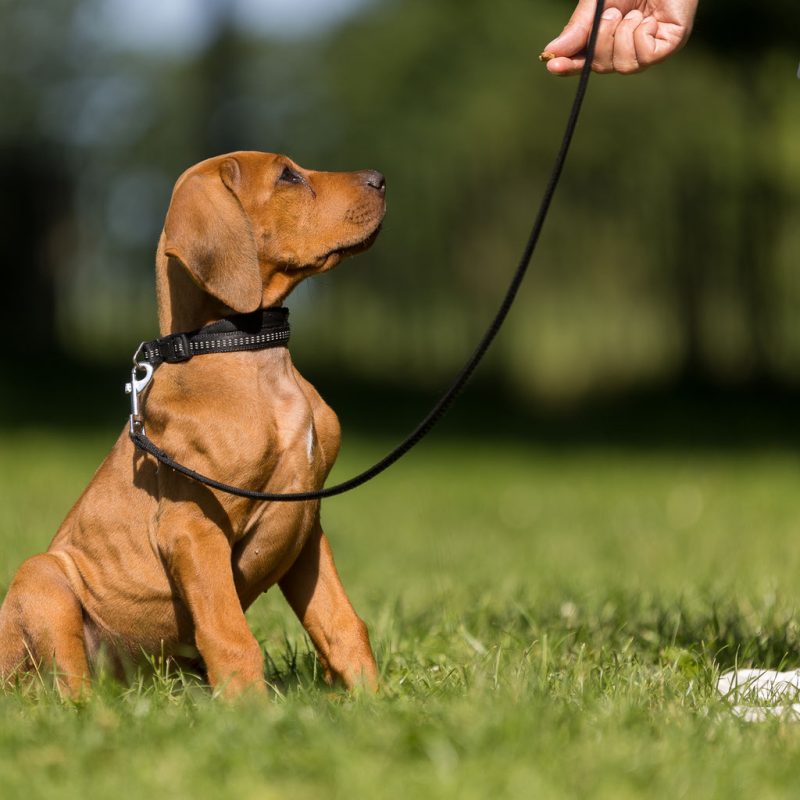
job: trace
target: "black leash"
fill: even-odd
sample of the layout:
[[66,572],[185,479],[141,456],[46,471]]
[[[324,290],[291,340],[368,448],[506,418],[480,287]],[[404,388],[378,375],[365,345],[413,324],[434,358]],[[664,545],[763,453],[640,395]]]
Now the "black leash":
[[[134,398],[134,412],[131,416],[130,436],[134,444],[166,466],[209,487],[237,496],[261,501],[300,501],[317,500],[339,495],[361,486],[387,469],[421,441],[445,414],[462,391],[499,331],[511,307],[526,273],[539,238],[566,160],[588,84],[604,0],[598,0],[586,52],[586,61],[581,73],[561,144],[528,240],[508,289],[494,318],[473,353],[444,394],[414,430],[394,449],[374,465],[350,479],[321,490],[286,494],[252,491],[231,486],[202,475],[175,461],[148,438],[138,411],[135,367],[131,387]],[[153,365],[145,361],[137,365],[148,373],[143,383],[145,387],[152,374]]]

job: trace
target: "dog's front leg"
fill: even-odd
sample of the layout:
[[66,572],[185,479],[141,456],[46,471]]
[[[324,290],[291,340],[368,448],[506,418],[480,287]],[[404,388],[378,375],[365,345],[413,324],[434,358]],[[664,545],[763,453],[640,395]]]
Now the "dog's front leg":
[[329,681],[334,677],[340,678],[349,689],[360,684],[372,691],[377,690],[377,667],[372,651],[366,625],[357,615],[346,594],[336,569],[330,544],[318,523],[296,561],[279,583],[282,592],[307,631],[318,651]]
[[248,626],[234,586],[230,544],[221,530],[208,519],[188,513],[184,505],[171,504],[159,518],[159,547],[181,595],[189,610],[194,624],[196,645],[205,663],[211,686],[229,698],[248,690],[265,693],[263,653]]

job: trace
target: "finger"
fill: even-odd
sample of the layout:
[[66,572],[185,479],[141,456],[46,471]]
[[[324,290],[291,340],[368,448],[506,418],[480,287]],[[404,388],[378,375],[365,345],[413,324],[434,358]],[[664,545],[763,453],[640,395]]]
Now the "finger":
[[595,72],[604,73],[613,71],[613,53],[615,32],[622,18],[622,13],[616,8],[609,8],[603,12],[598,32],[594,56],[592,63],[592,68]]
[[681,47],[685,40],[681,31],[677,30],[676,26],[666,24],[662,25],[653,17],[646,17],[635,33],[634,38],[638,61],[644,67],[660,62]]
[[634,37],[636,31],[643,19],[643,14],[636,9],[628,13],[619,24],[614,35],[613,52],[613,67],[616,72],[623,74],[630,74],[638,72],[641,68],[638,60]]
[[571,58],[561,57],[553,59],[547,62],[546,67],[551,74],[559,76],[567,76],[579,74],[583,68],[586,59],[582,57]]
[[552,52],[557,56],[574,56],[586,47],[596,7],[595,0],[580,0],[569,21],[560,35],[545,47],[544,51]]

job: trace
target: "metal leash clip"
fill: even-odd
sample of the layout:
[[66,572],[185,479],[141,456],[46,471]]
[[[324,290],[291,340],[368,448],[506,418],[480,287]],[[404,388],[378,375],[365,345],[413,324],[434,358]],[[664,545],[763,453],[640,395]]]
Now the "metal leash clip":
[[[131,381],[125,384],[125,393],[131,396],[131,412],[129,420],[129,429],[131,434],[144,433],[144,420],[140,413],[139,402],[139,396],[148,386],[154,374],[154,367],[147,361],[137,362],[137,358],[142,348],[141,344],[134,355],[134,365],[131,374]],[[144,371],[144,376],[138,377],[139,371]]]

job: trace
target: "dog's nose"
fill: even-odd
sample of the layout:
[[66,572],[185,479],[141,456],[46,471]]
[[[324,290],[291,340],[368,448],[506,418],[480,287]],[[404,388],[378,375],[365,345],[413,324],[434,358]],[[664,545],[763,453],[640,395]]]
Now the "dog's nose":
[[386,188],[385,178],[383,174],[374,170],[367,170],[362,172],[364,182],[369,186],[375,189],[381,194],[385,194]]

